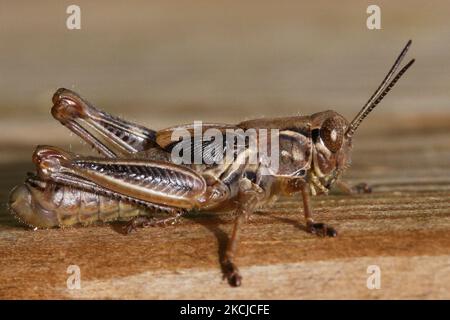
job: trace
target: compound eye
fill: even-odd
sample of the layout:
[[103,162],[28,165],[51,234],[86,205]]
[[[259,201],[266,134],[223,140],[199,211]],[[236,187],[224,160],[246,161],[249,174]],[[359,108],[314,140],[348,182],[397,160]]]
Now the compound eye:
[[324,121],[320,130],[320,136],[322,140],[325,145],[330,151],[334,153],[338,151],[341,147],[343,143],[344,131],[344,124],[341,118],[335,117],[330,117]]

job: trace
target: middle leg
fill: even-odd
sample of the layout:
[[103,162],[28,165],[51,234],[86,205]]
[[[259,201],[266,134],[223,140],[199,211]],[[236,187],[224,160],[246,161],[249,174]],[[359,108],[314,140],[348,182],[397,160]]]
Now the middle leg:
[[224,270],[224,277],[226,277],[231,286],[236,287],[241,285],[242,277],[235,262],[235,258],[239,241],[241,229],[244,222],[248,220],[249,217],[264,198],[265,195],[263,189],[257,185],[244,180],[240,184],[240,189],[238,197],[238,207],[236,210],[234,223],[231,235],[227,247],[222,263],[222,266]]

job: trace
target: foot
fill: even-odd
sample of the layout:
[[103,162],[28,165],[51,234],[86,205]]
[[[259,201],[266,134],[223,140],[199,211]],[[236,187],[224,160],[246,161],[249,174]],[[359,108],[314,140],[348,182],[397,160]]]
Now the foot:
[[241,285],[242,280],[242,276],[241,276],[237,267],[234,263],[228,260],[223,263],[224,273],[224,278],[227,278],[229,284],[233,287],[237,287]]
[[123,232],[128,235],[134,231],[137,231],[137,228],[143,223],[140,221],[140,217],[136,217],[127,222],[123,227]]
[[144,216],[136,217],[132,219],[127,223],[126,224],[123,229],[124,233],[128,234],[132,232],[137,230],[137,228],[156,227],[156,226],[165,227],[169,225],[173,225],[180,221],[180,215],[175,215],[177,216],[160,219],[159,219],[152,217],[146,217]]
[[315,234],[322,237],[335,237],[337,236],[337,232],[334,228],[323,223],[308,222],[307,225],[307,231],[313,234]]
[[130,234],[131,232],[136,231],[139,227],[141,228],[151,226],[155,226],[158,224],[158,220],[154,218],[151,218],[143,216],[141,217],[135,217],[128,221],[123,228],[124,233],[126,234]]
[[132,220],[128,222],[127,222],[122,228],[123,233],[127,235],[132,233],[132,232],[137,230],[137,226],[134,224]]
[[352,188],[352,192],[355,193],[359,194],[370,193],[372,192],[372,188],[366,183],[360,183],[358,184],[353,186]]

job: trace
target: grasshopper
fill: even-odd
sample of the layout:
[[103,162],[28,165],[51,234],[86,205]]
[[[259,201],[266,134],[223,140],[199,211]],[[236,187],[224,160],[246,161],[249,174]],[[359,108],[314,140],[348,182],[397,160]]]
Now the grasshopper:
[[[235,258],[241,226],[255,210],[274,201],[281,195],[301,194],[307,231],[316,235],[333,237],[338,234],[333,227],[314,221],[309,195],[326,194],[349,165],[353,136],[362,121],[380,102],[413,63],[413,59],[397,72],[411,44],[409,40],[377,89],[351,122],[334,111],[326,111],[307,116],[249,120],[236,125],[220,124],[206,124],[205,128],[212,128],[224,133],[229,129],[245,129],[254,128],[277,129],[280,158],[277,170],[267,171],[267,162],[256,154],[256,163],[250,163],[245,160],[255,152],[246,147],[235,153],[232,161],[221,163],[182,164],[172,162],[171,152],[178,141],[172,141],[172,135],[178,129],[192,130],[192,126],[186,125],[155,131],[134,123],[123,120],[99,110],[75,92],[67,89],[58,89],[53,97],[52,116],[89,144],[103,156],[99,157],[80,156],[51,146],[38,146],[31,159],[36,166],[36,173],[30,173],[26,181],[11,191],[9,206],[12,213],[25,224],[40,228],[62,227],[78,224],[88,225],[98,221],[128,220],[125,229],[128,233],[138,227],[175,224],[183,214],[192,211],[204,211],[215,212],[229,210],[234,211],[234,222],[229,242],[222,262],[228,282],[233,286],[240,286],[242,278],[235,262]],[[370,192],[369,188],[364,184],[352,188],[342,184],[350,192]],[[203,141],[199,146],[204,149],[215,141]],[[161,218],[155,218],[155,213],[163,214]]]

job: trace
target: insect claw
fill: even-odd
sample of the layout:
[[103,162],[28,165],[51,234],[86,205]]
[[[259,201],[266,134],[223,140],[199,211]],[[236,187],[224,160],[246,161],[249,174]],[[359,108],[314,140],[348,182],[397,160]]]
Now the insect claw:
[[143,222],[141,226],[144,228],[147,227],[155,227],[157,223],[157,220],[155,218],[151,218],[150,220],[150,217],[147,221]]
[[236,273],[231,274],[228,280],[230,285],[234,287],[238,287],[241,286],[242,278],[242,277],[238,272]]
[[315,234],[322,237],[335,237],[337,236],[337,232],[334,228],[323,223],[308,222],[307,225],[307,231],[313,234]]
[[366,183],[359,183],[353,187],[354,192],[358,194],[363,194],[372,193],[372,189],[371,186]]
[[223,266],[224,271],[223,274],[223,279],[227,279],[229,285],[234,287],[238,287],[241,285],[242,281],[242,277],[236,265],[230,261],[228,261],[230,260],[224,261]]
[[134,219],[126,223],[126,224],[122,229],[125,234],[127,235],[132,233],[133,231],[137,231],[137,228],[135,224]]

